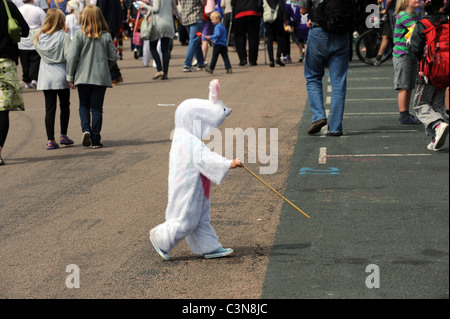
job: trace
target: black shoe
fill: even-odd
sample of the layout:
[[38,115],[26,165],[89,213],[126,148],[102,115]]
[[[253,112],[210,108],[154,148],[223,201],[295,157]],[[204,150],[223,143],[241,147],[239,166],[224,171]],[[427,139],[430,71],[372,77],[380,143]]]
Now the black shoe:
[[285,66],[285,63],[280,60],[282,59],[278,58],[277,57],[276,62],[277,64],[283,67]]
[[311,124],[313,125],[308,129],[308,134],[315,134],[319,132],[326,124],[327,126],[327,121],[326,119],[322,119],[317,121]]
[[331,135],[329,136],[338,137],[339,137],[343,135],[343,132],[333,132],[329,134]]
[[139,53],[137,49],[134,49],[134,57],[135,59],[139,59]]
[[232,69],[228,69],[227,72],[227,74],[232,74]]
[[92,149],[98,149],[103,147],[103,144],[101,143],[96,143],[92,145]]
[[241,62],[240,60],[239,66],[244,66],[248,63],[247,62],[246,60],[242,60]]
[[204,70],[209,73],[212,74],[213,74],[214,71],[211,69],[209,68],[211,67],[205,67]]
[[270,63],[270,67],[275,67],[275,64],[272,60]]

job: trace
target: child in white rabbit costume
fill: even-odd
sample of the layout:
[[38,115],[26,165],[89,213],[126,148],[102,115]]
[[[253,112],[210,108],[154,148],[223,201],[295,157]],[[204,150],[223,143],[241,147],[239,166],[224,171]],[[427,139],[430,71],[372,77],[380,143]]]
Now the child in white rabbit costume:
[[191,250],[197,255],[202,255],[206,258],[213,258],[227,256],[233,252],[232,248],[224,249],[221,245],[215,232],[210,223],[210,202],[209,197],[210,181],[220,185],[231,169],[242,166],[239,159],[229,160],[210,150],[201,140],[209,135],[212,131],[223,123],[225,119],[231,112],[219,99],[219,80],[213,80],[210,84],[209,100],[197,99],[187,99],[179,105],[175,114],[175,127],[170,154],[168,204],[166,211],[166,221],[150,230],[150,239],[158,254],[165,260],[169,260],[168,252],[179,242],[185,238]]

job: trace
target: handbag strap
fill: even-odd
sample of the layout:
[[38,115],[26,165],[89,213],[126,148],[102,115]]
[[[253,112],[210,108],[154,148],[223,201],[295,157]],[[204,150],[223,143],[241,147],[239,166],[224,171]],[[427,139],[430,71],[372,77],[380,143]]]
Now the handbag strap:
[[138,10],[138,12],[135,23],[134,28],[134,32],[136,32],[138,23],[139,22],[140,10]]
[[9,7],[6,1],[7,0],[3,0],[4,2],[5,8],[9,19],[13,19],[9,9]]

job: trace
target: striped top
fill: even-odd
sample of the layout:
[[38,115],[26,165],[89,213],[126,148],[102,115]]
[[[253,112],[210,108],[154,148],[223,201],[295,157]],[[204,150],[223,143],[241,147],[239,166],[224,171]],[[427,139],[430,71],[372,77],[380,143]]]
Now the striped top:
[[394,40],[393,56],[397,57],[401,57],[402,55],[406,55],[414,57],[408,53],[408,50],[405,36],[408,32],[408,28],[414,25],[418,22],[419,18],[416,12],[412,15],[411,15],[405,11],[401,11],[397,17],[394,31],[394,35],[393,42]]

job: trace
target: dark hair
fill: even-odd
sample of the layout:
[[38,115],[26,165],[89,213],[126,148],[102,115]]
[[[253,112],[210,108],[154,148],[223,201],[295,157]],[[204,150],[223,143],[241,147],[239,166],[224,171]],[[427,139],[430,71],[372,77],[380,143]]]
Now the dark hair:
[[444,0],[429,0],[431,1],[427,1],[424,5],[424,11],[429,14],[435,14],[439,12],[440,10],[444,5]]

